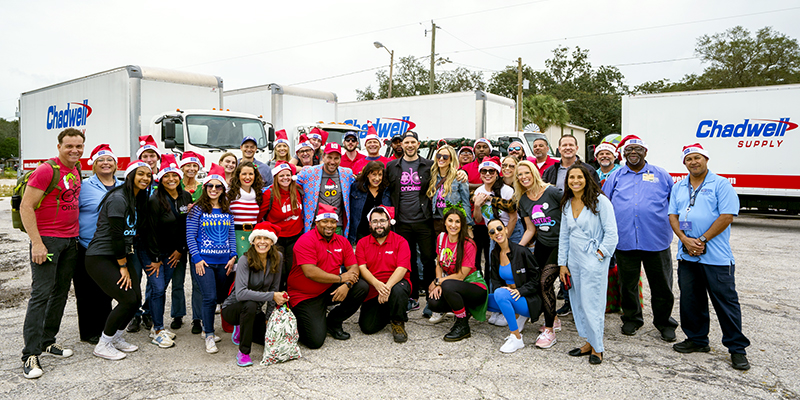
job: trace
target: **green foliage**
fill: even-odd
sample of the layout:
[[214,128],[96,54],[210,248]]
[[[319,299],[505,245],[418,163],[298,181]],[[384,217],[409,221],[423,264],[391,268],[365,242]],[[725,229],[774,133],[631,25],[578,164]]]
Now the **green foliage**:
[[[394,68],[393,75],[392,97],[405,97],[430,94],[429,79],[429,67],[424,64],[422,60],[411,56],[399,58]],[[484,90],[486,86],[482,73],[474,71],[461,67],[451,71],[436,71],[434,87],[434,94],[458,92],[476,90]],[[375,73],[378,84],[377,92],[375,92],[371,85],[363,89],[356,89],[358,101],[388,98],[388,87],[389,79],[387,70],[381,70]]]
[[2,159],[19,156],[19,120],[8,121],[0,117],[0,159]]
[[538,94],[523,98],[523,118],[526,125],[532,122],[539,126],[542,132],[546,131],[549,127],[555,125],[562,126],[569,122],[569,114],[565,103],[550,95]]

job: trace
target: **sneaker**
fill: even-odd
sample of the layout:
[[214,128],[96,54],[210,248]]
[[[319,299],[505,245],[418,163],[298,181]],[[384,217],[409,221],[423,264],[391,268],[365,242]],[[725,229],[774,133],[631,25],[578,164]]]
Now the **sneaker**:
[[169,348],[175,345],[174,341],[168,335],[166,330],[162,330],[154,336],[151,335],[152,338],[151,343],[156,345],[161,348]]
[[403,343],[407,341],[408,337],[407,333],[404,328],[404,321],[391,321],[391,329],[393,337],[395,343]]
[[204,337],[206,352],[212,354],[216,353],[219,351],[215,343],[214,336],[216,336],[212,334]]
[[138,346],[128,343],[125,339],[120,336],[112,338],[111,344],[114,348],[120,351],[128,353],[138,351]]
[[251,366],[254,364],[253,363],[249,355],[250,354],[245,354],[240,351],[238,351],[236,358],[237,364],[238,366],[243,367]]
[[141,317],[142,316],[135,316],[129,323],[126,329],[127,332],[131,333],[140,332]]
[[[221,338],[218,336],[212,333],[213,339],[215,343],[221,341]],[[202,334],[203,338],[206,338],[208,334],[204,333]]]
[[500,351],[507,354],[512,353],[525,347],[522,336],[521,334],[519,340],[512,334],[510,334],[506,340],[503,346],[501,346]]
[[569,302],[565,302],[562,307],[555,311],[558,316],[563,316],[570,315],[572,311],[571,312],[571,307]]
[[181,328],[183,323],[181,317],[177,317],[179,318],[173,318],[173,320],[171,324],[170,323],[170,328],[174,330],[177,330]]
[[495,324],[494,325],[501,327],[503,327],[508,326],[508,322],[507,322],[505,317],[502,313],[498,313],[498,315],[495,320]]
[[[560,332],[561,330],[561,323],[560,319],[556,318],[554,321],[552,329],[555,332]],[[545,328],[545,325],[541,325],[539,329],[539,333],[544,332]]]
[[215,314],[217,314],[217,315],[221,313],[221,305],[219,304],[217,304],[215,310]]
[[731,354],[732,368],[739,370],[750,370],[750,364],[747,359],[745,354],[737,353],[733,353],[735,354]]
[[429,320],[431,323],[436,324],[442,321],[444,317],[444,314],[436,312],[433,312]]
[[639,324],[635,322],[627,321],[629,322],[625,322],[621,328],[621,333],[628,336],[632,336],[635,335],[638,330],[642,325]]
[[38,356],[34,355],[30,355],[24,363],[23,368],[23,376],[28,379],[33,379],[41,377],[43,373],[43,371],[39,363]]
[[151,328],[150,331],[149,337],[152,338],[156,338],[157,335],[161,333],[165,334],[169,339],[174,340],[176,336],[176,334],[166,329],[162,329],[158,334],[155,330],[155,328]]
[[673,345],[673,349],[677,352],[682,353],[705,352],[709,352],[711,347],[707,346],[699,346],[689,339],[687,339],[679,343]]
[[202,325],[200,320],[193,320],[192,322],[192,326],[191,333],[194,334],[198,334],[202,333]]
[[143,314],[142,317],[142,325],[148,330],[152,329],[153,325],[153,320],[151,316],[147,314]]
[[420,306],[418,301],[414,299],[409,299],[409,300],[407,308],[407,312],[419,310]]
[[65,358],[69,357],[73,355],[73,351],[70,349],[66,349],[57,343],[53,343],[45,349],[45,350],[42,354],[46,354],[60,357]]
[[234,345],[239,346],[241,341],[240,340],[241,330],[240,325],[234,325],[233,330],[231,337],[232,342]]
[[497,318],[500,313],[490,313],[490,315],[487,320],[488,323],[495,326]]
[[519,332],[522,333],[524,326],[527,321],[528,317],[522,316],[524,315],[519,315],[516,319],[517,324]]
[[432,314],[432,312],[429,308],[427,304],[426,303],[426,307],[423,309],[422,316],[425,318],[430,318]]
[[535,346],[544,349],[552,347],[557,341],[555,334],[552,330],[544,330],[538,337],[535,343]]
[[119,350],[110,342],[100,341],[95,347],[93,354],[98,357],[110,360],[120,360],[125,358],[126,354]]
[[660,330],[661,335],[661,339],[666,342],[675,342],[676,340],[676,336],[675,332],[676,328],[669,326],[671,327],[666,327]]

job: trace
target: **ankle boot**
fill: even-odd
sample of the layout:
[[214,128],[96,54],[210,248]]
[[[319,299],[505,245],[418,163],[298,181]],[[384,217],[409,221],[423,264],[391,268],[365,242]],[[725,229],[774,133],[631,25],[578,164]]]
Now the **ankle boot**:
[[454,325],[451,329],[449,333],[444,336],[444,341],[453,342],[462,340],[471,336],[468,320],[469,317],[465,317],[463,318],[456,318],[456,321]]

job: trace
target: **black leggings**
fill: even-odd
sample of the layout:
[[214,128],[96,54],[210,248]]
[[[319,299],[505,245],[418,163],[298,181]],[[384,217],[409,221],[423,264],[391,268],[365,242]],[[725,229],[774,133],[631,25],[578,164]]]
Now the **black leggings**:
[[78,255],[73,277],[73,282],[77,308],[79,333],[81,340],[86,341],[94,337],[100,336],[105,326],[108,316],[112,309],[112,303],[111,299],[97,284],[88,273],[85,264],[85,258],[86,248],[79,244],[78,247]]
[[441,295],[439,299],[432,299],[429,294],[427,298],[427,304],[431,311],[442,313],[451,311],[458,313],[468,307],[473,308],[485,302],[487,298],[487,290],[473,283],[469,283],[453,279],[449,279],[441,282]]
[[536,241],[534,249],[534,257],[541,270],[540,281],[543,300],[543,311],[545,318],[545,327],[553,327],[554,321],[556,314],[556,297],[553,284],[559,276],[560,269],[557,264],[558,258],[558,246],[552,247],[544,245],[540,241]]
[[293,248],[296,242],[303,233],[302,232],[292,237],[279,237],[278,240],[277,245],[282,248],[283,259],[283,263],[280,280],[279,291],[287,291],[287,282],[288,276],[293,265]]
[[118,282],[121,278],[120,267],[113,256],[86,256],[86,270],[102,290],[109,296],[118,302],[108,315],[103,333],[108,336],[114,336],[117,331],[125,329],[128,323],[135,315],[142,301],[140,280],[133,267],[133,254],[127,258],[127,267],[132,283],[132,287],[126,290],[120,289]]
[[[250,354],[252,342],[263,345],[266,329],[267,316],[261,309],[259,303],[252,301],[241,301],[232,304],[221,309],[221,315],[226,321],[233,325],[239,325],[241,330],[239,349],[243,354]],[[267,307],[272,307],[268,304]]]

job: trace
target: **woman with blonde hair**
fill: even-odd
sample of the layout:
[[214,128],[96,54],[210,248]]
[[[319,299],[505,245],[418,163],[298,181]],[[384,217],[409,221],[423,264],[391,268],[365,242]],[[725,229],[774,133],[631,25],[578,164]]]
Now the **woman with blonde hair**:
[[432,207],[434,223],[434,229],[437,235],[445,231],[444,220],[443,214],[448,202],[451,204],[457,204],[461,203],[466,212],[466,221],[469,226],[475,225],[471,216],[469,190],[468,185],[457,180],[456,176],[459,169],[459,163],[454,148],[449,145],[445,145],[437,149],[434,159],[435,163],[431,166],[431,176],[437,179],[431,179],[426,195],[432,199]]
[[554,186],[543,181],[534,164],[526,160],[518,163],[516,170],[515,193],[519,209],[519,215],[524,221],[525,230],[519,245],[527,245],[536,239],[533,252],[535,260],[541,271],[540,277],[541,291],[543,299],[543,310],[545,317],[545,323],[537,340],[535,346],[542,348],[552,347],[556,342],[555,332],[561,330],[561,324],[556,315],[556,298],[553,287],[555,280],[559,275],[558,258],[558,249],[561,220],[561,213],[559,206],[562,195],[561,191]]
[[232,182],[232,178],[234,174],[234,172],[238,166],[238,161],[237,156],[230,152],[225,152],[227,153],[222,154],[219,160],[219,165],[223,167],[225,174],[225,179],[228,185],[230,186]]
[[[516,174],[516,170],[519,160],[514,155],[509,155],[502,159],[501,168],[503,182],[513,189],[515,186]],[[525,229],[521,218],[517,218],[516,223],[514,227],[509,226],[508,228],[512,231],[508,239],[516,243],[520,242]],[[516,208],[516,201],[515,204],[515,210]]]
[[291,161],[290,148],[287,134],[285,130],[281,128],[281,130],[275,132],[276,138],[274,142],[274,148],[271,160],[267,164],[270,168],[274,168],[280,160],[287,163]]

